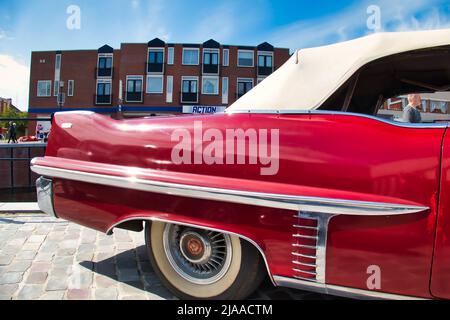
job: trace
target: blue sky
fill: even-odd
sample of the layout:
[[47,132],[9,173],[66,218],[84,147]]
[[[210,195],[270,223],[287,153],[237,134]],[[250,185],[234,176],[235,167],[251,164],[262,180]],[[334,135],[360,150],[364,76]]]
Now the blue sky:
[[[293,0],[279,1],[263,0],[217,0],[213,1],[193,0],[57,0],[0,0],[0,97],[11,97],[20,108],[25,110],[28,106],[28,86],[30,57],[31,51],[66,49],[86,49],[97,48],[106,43],[118,49],[121,42],[146,42],[157,36],[171,42],[201,42],[213,38],[222,43],[255,45],[268,40],[274,45],[293,49],[321,45],[350,39],[374,32],[367,27],[367,9],[371,4],[380,8],[382,31],[399,31],[444,28],[450,28],[450,0],[329,0],[312,1]],[[69,30],[65,24],[69,16],[66,9],[72,5],[78,6],[81,12],[80,29]]]

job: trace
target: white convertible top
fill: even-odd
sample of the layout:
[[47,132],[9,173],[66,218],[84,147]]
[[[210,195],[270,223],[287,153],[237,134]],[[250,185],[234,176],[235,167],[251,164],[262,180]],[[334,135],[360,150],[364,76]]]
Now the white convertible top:
[[450,45],[450,29],[440,30],[407,32],[379,33],[349,41],[321,47],[298,50],[284,65],[228,108],[227,112],[288,110],[314,110],[318,108],[359,69],[368,63],[383,57],[414,50]]

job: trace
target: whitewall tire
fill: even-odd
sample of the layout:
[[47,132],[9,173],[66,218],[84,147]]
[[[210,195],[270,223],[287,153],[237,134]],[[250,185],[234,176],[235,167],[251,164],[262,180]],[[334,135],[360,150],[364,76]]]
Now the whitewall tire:
[[145,238],[151,264],[155,272],[160,278],[164,285],[178,297],[184,299],[245,299],[258,287],[266,274],[263,265],[259,252],[252,245],[236,236],[212,231],[183,226],[161,222],[147,222],[145,230]]

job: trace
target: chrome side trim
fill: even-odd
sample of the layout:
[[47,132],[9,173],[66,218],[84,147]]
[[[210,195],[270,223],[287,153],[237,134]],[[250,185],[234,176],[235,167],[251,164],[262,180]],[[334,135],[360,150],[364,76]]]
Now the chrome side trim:
[[376,291],[372,291],[352,288],[325,284],[302,280],[300,279],[295,279],[278,276],[273,276],[274,280],[277,286],[287,287],[302,290],[338,296],[352,298],[363,299],[367,299],[398,300],[427,300],[422,298],[407,296],[392,294]]
[[337,111],[315,110],[282,110],[273,109],[269,110],[247,110],[225,111],[228,114],[269,114],[292,115],[331,115],[354,116],[369,119],[395,126],[399,127],[408,128],[445,128],[449,127],[450,123],[416,123],[418,124],[400,122],[396,121],[391,121],[378,117],[370,115],[347,112]]
[[165,219],[150,217],[143,216],[141,217],[135,217],[121,220],[117,222],[110,226],[106,233],[107,235],[111,235],[116,227],[124,222],[140,220],[143,221],[154,221],[174,224],[206,230],[223,233],[230,235],[236,236],[247,241],[251,244],[256,248],[257,248],[261,255],[264,261],[267,271],[269,278],[276,287],[276,283],[270,270],[268,262],[264,252],[260,246],[253,240],[247,237],[237,233],[231,232],[221,229],[205,227],[178,221],[174,220]]
[[139,179],[133,176],[123,177],[101,174],[97,174],[79,171],[55,168],[37,165],[33,161],[31,164],[31,170],[38,174],[44,176],[116,187],[163,194],[186,197],[243,204],[289,210],[307,212],[319,212],[329,214],[381,216],[388,215],[397,215],[415,213],[421,212],[429,209],[429,207],[375,202],[371,202],[315,197],[310,197],[265,193],[206,187]]
[[38,205],[41,211],[55,218],[58,218],[55,212],[53,204],[53,187],[52,180],[47,179],[43,177],[37,178],[36,185]]

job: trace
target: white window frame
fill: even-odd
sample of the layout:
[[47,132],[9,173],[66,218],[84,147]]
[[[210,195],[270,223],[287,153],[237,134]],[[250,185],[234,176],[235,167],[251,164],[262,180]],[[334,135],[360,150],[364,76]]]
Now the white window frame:
[[175,48],[173,47],[168,47],[168,52],[167,63],[168,65],[172,65],[174,64]]
[[[37,83],[37,97],[51,97],[52,91],[52,80],[38,80]],[[42,83],[47,83],[45,84],[49,85],[50,90],[49,91],[47,86],[47,90],[46,95],[40,95],[39,89],[39,85]]]
[[[202,95],[219,95],[219,85],[220,87],[219,77],[217,76],[203,76],[202,79],[202,91],[201,89]],[[204,90],[205,79],[206,80],[210,80],[213,79],[217,81],[217,85],[216,89],[214,93],[206,93]]]
[[147,51],[147,56],[146,61],[147,59],[147,65],[149,62],[149,55],[150,51],[157,51],[161,52],[162,50],[162,55],[163,59],[162,64],[163,67],[161,72],[148,72],[148,67],[146,67],[147,74],[151,74],[150,75],[154,74],[159,75],[164,74],[165,70],[165,64],[166,60],[165,53],[165,47],[149,47]]
[[[149,74],[151,75],[147,75],[146,82],[146,94],[163,94],[164,90],[164,76],[162,75],[155,75]],[[149,79],[151,78],[159,78],[161,81],[161,91],[154,91],[150,92],[149,89]]]
[[[255,50],[238,49],[237,58],[237,65],[238,67],[249,68],[254,68],[255,66]],[[250,66],[240,65],[239,62],[239,55],[242,51],[243,54],[244,52],[251,53],[253,58],[252,59],[252,65]]]
[[[55,70],[61,70],[62,58],[62,54],[56,54],[55,61]],[[59,61],[59,65],[58,67],[58,63]]]
[[60,90],[60,78],[61,72],[62,58],[62,54],[56,54],[55,59],[55,66],[54,81],[53,94],[56,98],[59,94]]
[[[101,79],[97,79],[96,84],[96,101],[95,101],[97,105],[103,105],[101,104],[108,105],[112,103],[112,93],[113,89],[112,84],[112,79],[108,78],[105,78]],[[98,84],[101,83],[109,83],[110,85],[110,93],[109,95],[111,99],[111,103],[100,103],[97,101],[98,91]]]
[[238,96],[239,92],[239,82],[251,82],[252,84],[252,90],[255,87],[254,80],[253,78],[237,78],[236,87],[236,97]]
[[255,85],[257,85],[267,78],[268,77],[258,77],[257,80],[257,84]]
[[[259,57],[262,56],[270,56],[272,59],[272,65],[271,67],[272,71],[273,74],[274,70],[274,52],[268,51],[258,51],[257,54],[257,61],[256,65],[258,70],[257,69],[258,76],[259,74]],[[260,82],[256,83],[259,84],[259,83]],[[258,80],[259,82],[259,79]]]
[[166,102],[168,103],[172,103],[173,101],[173,95],[174,77],[172,76],[167,76],[166,83]]
[[[73,97],[74,95],[74,80],[68,80],[68,82],[67,93],[69,97]],[[71,93],[70,88],[72,88],[72,92]]]
[[[220,56],[220,49],[212,48],[204,48],[202,51],[202,73],[208,75],[208,74],[215,75],[219,75],[220,69],[220,65],[221,61]],[[204,56],[205,53],[217,53],[218,62],[217,65],[218,66],[217,71],[216,73],[208,73],[204,72],[204,70],[203,66],[205,65]]]
[[[223,49],[223,66],[228,67],[229,65],[230,59],[229,61],[230,57],[230,50],[228,49]],[[224,57],[227,56],[227,59]]]
[[[187,47],[189,48],[183,48],[182,57],[182,65],[192,66],[199,65],[200,63],[200,49],[198,48],[191,48]],[[184,59],[184,55],[185,51],[197,51],[197,63],[195,64],[185,63]]]
[[[196,80],[197,84],[196,90],[197,89],[196,93],[197,95],[197,99],[195,103],[198,103],[199,99],[199,77],[197,76],[182,76],[181,79],[181,86],[180,90],[181,94],[180,101],[182,103],[188,103],[182,101],[183,88],[183,84],[184,80]],[[190,101],[189,103],[191,103]]]
[[97,57],[97,78],[104,79],[109,79],[113,77],[113,73],[112,71],[111,76],[100,76],[98,75],[99,65],[100,58],[104,58],[111,57],[111,67],[113,70],[114,66],[114,54],[112,53],[99,53]]
[[[142,103],[143,101],[143,96],[144,90],[143,85],[144,87],[144,80],[143,82],[144,76],[140,75],[127,75],[126,77],[125,96],[125,101],[131,103]],[[138,101],[128,101],[127,97],[128,89],[128,82],[130,79],[133,80],[141,80],[141,99]]]
[[[227,77],[222,77],[222,104],[228,104],[229,102],[229,78]],[[226,91],[224,90],[225,88],[225,82],[227,82]]]
[[55,80],[54,82],[53,89],[53,96],[56,97],[57,97],[60,91],[60,82],[59,80]]

